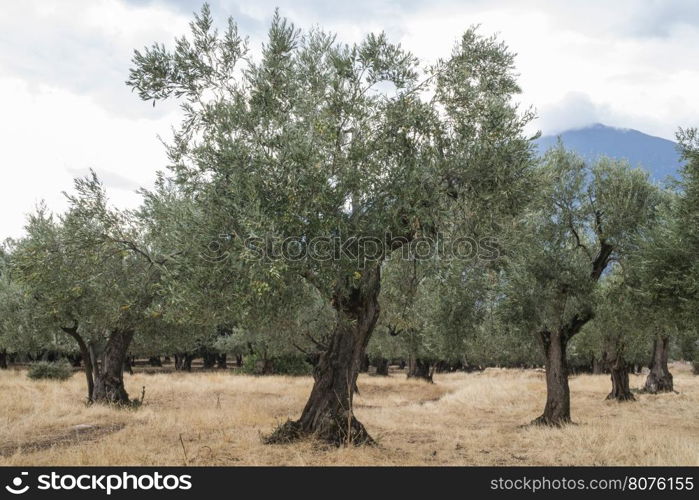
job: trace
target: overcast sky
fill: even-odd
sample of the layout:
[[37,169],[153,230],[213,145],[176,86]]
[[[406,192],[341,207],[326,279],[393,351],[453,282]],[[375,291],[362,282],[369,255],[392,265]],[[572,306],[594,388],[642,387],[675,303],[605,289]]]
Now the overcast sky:
[[[353,0],[349,2],[238,0],[211,0],[212,10],[220,24],[231,14],[254,44],[262,40],[275,6],[303,29],[318,24],[337,33],[343,42],[359,41],[365,33],[382,30],[427,61],[448,54],[458,37],[469,25],[480,24],[482,34],[497,33],[516,53],[523,103],[535,107],[539,116],[534,128],[548,134],[597,122],[638,130],[671,139],[677,126],[699,125],[699,0],[584,0],[559,2],[539,0],[479,0],[409,1]],[[186,31],[193,10],[199,10],[202,2],[179,0],[24,0],[20,2],[3,1],[0,10],[0,205],[0,239],[21,235],[25,216],[42,199],[55,211],[66,207],[61,191],[70,190],[73,176],[85,174],[91,166],[101,175],[116,206],[136,206],[140,200],[134,191],[140,186],[151,187],[155,172],[166,167],[164,149],[157,136],[170,137],[170,126],[179,122],[176,106],[143,103],[124,85],[133,51],[155,41],[168,43]]]

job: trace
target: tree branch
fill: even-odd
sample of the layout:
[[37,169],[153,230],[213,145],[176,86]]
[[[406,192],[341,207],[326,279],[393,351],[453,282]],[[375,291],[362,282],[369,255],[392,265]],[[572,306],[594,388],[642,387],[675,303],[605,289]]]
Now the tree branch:
[[600,243],[600,249],[592,264],[591,276],[593,280],[598,281],[610,261],[611,255],[614,249],[614,246],[610,244],[603,238]]
[[327,345],[324,344],[315,339],[310,333],[306,332],[303,334],[309,339],[319,348],[323,350],[327,350]]

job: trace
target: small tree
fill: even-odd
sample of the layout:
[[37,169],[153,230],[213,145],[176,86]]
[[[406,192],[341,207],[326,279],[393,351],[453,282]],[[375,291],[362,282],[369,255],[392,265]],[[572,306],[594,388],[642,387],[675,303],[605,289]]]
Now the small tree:
[[584,334],[593,339],[593,343],[597,346],[597,353],[601,353],[611,376],[612,388],[606,399],[621,401],[635,401],[629,385],[629,359],[637,359],[639,350],[645,354],[647,342],[651,336],[652,318],[635,302],[634,297],[620,270],[616,269],[614,273],[606,278],[599,288],[596,312],[594,319],[584,327]]
[[671,337],[670,333],[674,328],[686,335],[696,335],[697,314],[699,299],[699,272],[696,256],[699,251],[699,157],[699,133],[695,128],[681,129],[677,132],[678,146],[684,163],[676,195],[664,212],[662,219],[640,252],[636,290],[640,300],[659,311],[665,318],[669,318],[669,325],[661,325],[654,339],[650,370],[644,389],[649,393],[673,391],[673,380],[667,365]]
[[54,334],[57,330],[52,330],[38,320],[31,296],[18,280],[12,268],[14,242],[7,240],[0,249],[0,369],[8,369],[8,355],[22,353],[36,353],[49,350],[55,353],[68,350],[65,345],[57,341]]
[[511,307],[519,313],[521,319],[537,336],[545,358],[547,398],[543,414],[533,422],[548,425],[560,425],[570,421],[570,398],[566,352],[567,344],[595,314],[595,294],[601,278],[612,262],[627,252],[653,211],[656,202],[655,189],[647,182],[647,174],[630,168],[625,162],[603,159],[591,165],[559,146],[546,155],[540,170],[543,186],[540,202],[523,222],[517,245],[518,252],[511,252],[507,280]]
[[381,320],[383,332],[383,341],[377,343],[377,347],[381,346],[385,352],[381,359],[391,358],[391,347],[399,347],[400,351],[407,360],[407,377],[432,381],[432,368],[438,359],[434,347],[427,337],[429,320],[426,302],[431,301],[434,297],[426,297],[429,288],[421,285],[430,273],[431,263],[414,258],[408,259],[396,258],[384,265],[383,288],[380,299],[381,307],[383,312]]
[[148,316],[158,296],[158,269],[155,258],[150,255],[139,231],[139,225],[134,215],[128,212],[117,212],[108,208],[105,193],[96,176],[76,180],[76,194],[68,196],[70,209],[56,219],[43,208],[29,218],[26,237],[18,242],[13,265],[21,285],[27,290],[41,323],[63,331],[77,342],[85,365],[89,402],[125,403],[129,401],[123,382],[123,367],[130,343],[139,326]]

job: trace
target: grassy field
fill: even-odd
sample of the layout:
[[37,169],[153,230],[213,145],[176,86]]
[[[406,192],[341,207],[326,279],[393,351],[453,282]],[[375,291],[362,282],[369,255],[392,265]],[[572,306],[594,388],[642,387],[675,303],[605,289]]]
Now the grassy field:
[[[611,385],[607,375],[580,375],[571,378],[574,424],[557,430],[524,425],[539,414],[545,399],[545,384],[541,371],[492,369],[476,373],[436,374],[434,384],[406,380],[402,373],[393,373],[390,377],[360,376],[355,413],[380,444],[375,447],[333,449],[312,441],[288,445],[264,446],[259,439],[281,422],[299,415],[311,386],[310,377],[256,377],[215,372],[126,375],[127,389],[134,398],[146,387],[145,405],[136,411],[82,405],[84,379],[79,372],[66,382],[30,381],[24,371],[0,371],[0,465],[476,465],[699,465],[699,377],[692,375],[687,365],[673,364],[676,393],[653,396],[640,394],[635,404],[604,401]],[[632,375],[631,387],[640,387],[644,377]]]

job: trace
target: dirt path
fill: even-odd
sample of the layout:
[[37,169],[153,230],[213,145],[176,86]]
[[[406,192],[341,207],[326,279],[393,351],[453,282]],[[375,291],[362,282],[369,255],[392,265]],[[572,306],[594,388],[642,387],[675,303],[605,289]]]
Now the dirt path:
[[118,431],[124,428],[125,424],[121,423],[119,424],[100,425],[94,424],[80,424],[70,428],[65,431],[48,436],[41,439],[19,443],[11,444],[0,447],[0,456],[5,457],[11,456],[18,452],[27,453],[31,453],[48,449],[53,447],[66,446],[72,446],[81,443],[98,439],[104,436]]

